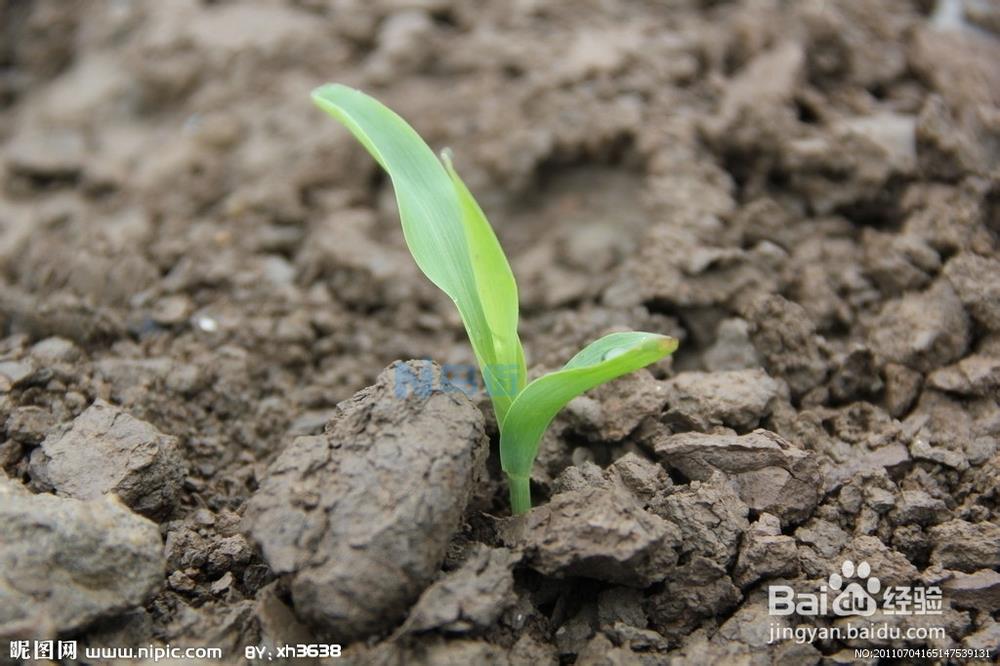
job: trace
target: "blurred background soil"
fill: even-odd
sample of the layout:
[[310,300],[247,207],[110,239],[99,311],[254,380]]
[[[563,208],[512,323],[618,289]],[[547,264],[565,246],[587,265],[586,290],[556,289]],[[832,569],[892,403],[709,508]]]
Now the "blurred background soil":
[[[946,646],[998,646],[1000,433],[1000,4],[986,0],[740,0],[286,0],[244,2],[4,0],[0,2],[0,463],[7,476],[36,492],[91,498],[96,468],[128,465],[131,437],[160,443],[135,478],[114,488],[132,510],[155,520],[166,545],[166,570],[124,601],[54,621],[48,632],[95,644],[226,644],[236,653],[265,633],[305,631],[288,613],[282,588],[238,523],[269,463],[297,436],[319,434],[335,408],[399,358],[467,364],[473,360],[453,304],[418,273],[403,243],[389,182],[352,136],[312,106],[307,93],[321,82],[338,81],[366,90],[404,116],[434,148],[452,147],[457,167],[489,216],[510,258],[521,291],[523,340],[533,374],[560,366],[585,343],[617,327],[663,332],[683,339],[676,357],[573,403],[546,438],[535,482],[540,501],[573,484],[554,482],[569,466],[607,465],[628,452],[652,460],[686,432],[739,436],[764,427],[816,460],[818,496],[793,510],[759,510],[744,496],[709,577],[643,587],[636,597],[625,587],[518,569],[516,615],[536,614],[528,629],[503,616],[473,630],[424,633],[413,645],[356,649],[357,658],[399,663],[705,663],[727,659],[835,663],[845,644],[817,644],[790,654],[761,644],[761,580],[778,575],[819,579],[843,553],[865,546],[902,578],[938,582],[984,570],[972,601],[948,610]],[[498,545],[486,513],[502,515],[507,501],[493,460],[492,478],[469,508],[459,542]],[[759,534],[790,539],[780,567],[755,575],[735,566],[756,525]],[[79,454],[96,429],[121,434],[103,458]],[[982,556],[963,562],[947,554],[956,540],[980,545]],[[665,459],[672,486],[699,483]],[[778,513],[777,536],[760,519]]]

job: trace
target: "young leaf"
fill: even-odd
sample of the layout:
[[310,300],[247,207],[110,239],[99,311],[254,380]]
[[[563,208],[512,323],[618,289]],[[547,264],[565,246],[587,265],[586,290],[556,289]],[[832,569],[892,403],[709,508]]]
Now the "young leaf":
[[[442,152],[442,160],[454,185],[462,213],[480,300],[493,337],[495,357],[510,362],[510,367],[483,367],[484,376],[492,394],[506,391],[512,401],[526,383],[526,369],[523,351],[517,332],[519,305],[515,279],[505,255],[484,213],[453,167],[450,150]],[[503,374],[512,380],[513,387],[505,387]],[[505,414],[497,414],[501,423]],[[497,384],[494,390],[491,380]]]
[[313,91],[312,99],[321,108],[346,126],[385,170],[393,183],[405,240],[418,266],[431,281],[451,297],[459,311],[485,379],[499,422],[503,421],[514,397],[525,384],[524,355],[517,333],[518,305],[516,284],[505,256],[486,218],[446,157],[444,166],[420,137],[402,118],[370,96],[340,84],[327,84]]
[[541,438],[553,418],[571,399],[596,386],[655,362],[676,350],[679,342],[672,337],[642,332],[612,333],[590,344],[582,350],[561,369],[539,378],[529,384],[516,397],[501,426],[500,456],[502,468],[508,476],[511,486],[511,500],[514,513],[522,513],[530,508],[529,478]]

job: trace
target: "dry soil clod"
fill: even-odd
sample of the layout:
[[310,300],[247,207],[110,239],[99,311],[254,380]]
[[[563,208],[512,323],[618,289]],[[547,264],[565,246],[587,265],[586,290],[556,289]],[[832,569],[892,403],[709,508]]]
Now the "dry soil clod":
[[[245,526],[275,573],[288,575],[296,614],[341,642],[356,640],[388,628],[401,619],[433,579],[444,558],[449,539],[458,527],[474,481],[480,473],[486,449],[482,413],[460,392],[442,390],[438,367],[425,360],[394,364],[380,374],[375,384],[342,403],[323,435],[299,437],[274,461],[247,507]],[[408,385],[399,378],[433,377],[433,384]]]
[[765,430],[757,430],[746,435],[708,434],[691,432],[657,437],[654,444],[657,454],[664,463],[677,469],[689,479],[708,480],[714,471],[721,471],[733,481],[742,499],[750,508],[778,516],[784,524],[793,524],[808,518],[819,501],[821,488],[819,469],[814,454],[792,446],[788,441],[773,433]]
[[50,433],[32,455],[29,469],[33,482],[43,489],[53,489],[61,495],[87,500],[108,493],[115,493],[127,506],[144,515],[164,514],[173,509],[185,472],[183,462],[177,449],[176,438],[162,434],[151,425],[102,400],[98,400],[71,423]]
[[0,638],[50,636],[83,629],[98,619],[113,617],[144,602],[161,586],[164,574],[164,561],[159,531],[154,523],[133,513],[114,497],[106,496],[84,501],[45,494],[33,495],[19,484],[0,474],[0,588]]

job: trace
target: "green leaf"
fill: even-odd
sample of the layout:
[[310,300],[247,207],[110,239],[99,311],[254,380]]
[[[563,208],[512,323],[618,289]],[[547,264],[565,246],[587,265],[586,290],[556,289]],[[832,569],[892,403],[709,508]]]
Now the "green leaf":
[[541,438],[553,418],[571,399],[594,387],[657,361],[676,350],[679,342],[672,337],[642,332],[612,333],[590,344],[576,355],[561,369],[539,378],[527,385],[515,399],[502,425],[500,451],[502,468],[512,480],[519,479],[526,485],[536,456]]
[[504,420],[514,397],[525,384],[524,355],[517,333],[518,305],[516,284],[508,263],[490,225],[469,191],[455,172],[447,156],[443,165],[417,133],[398,115],[370,96],[340,84],[327,84],[313,91],[312,100],[322,109],[345,125],[389,175],[394,187],[405,240],[418,266],[430,280],[452,298],[458,308],[486,382],[499,422]]
[[[484,213],[453,167],[450,150],[442,152],[442,159],[455,188],[462,211],[462,215],[480,301],[492,335],[496,358],[501,362],[509,362],[509,367],[484,367],[484,376],[489,387],[492,380],[496,388],[491,388],[490,393],[505,393],[512,399],[526,384],[526,369],[523,351],[517,332],[519,309],[518,295],[515,279],[506,257]],[[497,417],[502,421],[503,415]]]

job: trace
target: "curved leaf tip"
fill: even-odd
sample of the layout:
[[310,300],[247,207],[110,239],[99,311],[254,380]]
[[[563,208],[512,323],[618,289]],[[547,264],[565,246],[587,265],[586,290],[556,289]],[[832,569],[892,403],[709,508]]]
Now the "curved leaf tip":
[[[570,400],[592,388],[660,360],[677,349],[679,341],[673,337],[645,332],[626,332],[607,335],[584,348],[560,370],[550,373],[531,382],[515,399],[501,425],[501,466],[510,478],[512,486],[519,485],[518,496],[523,497],[542,436],[553,418]],[[522,507],[514,506],[518,513]],[[516,498],[512,491],[512,501]]]

